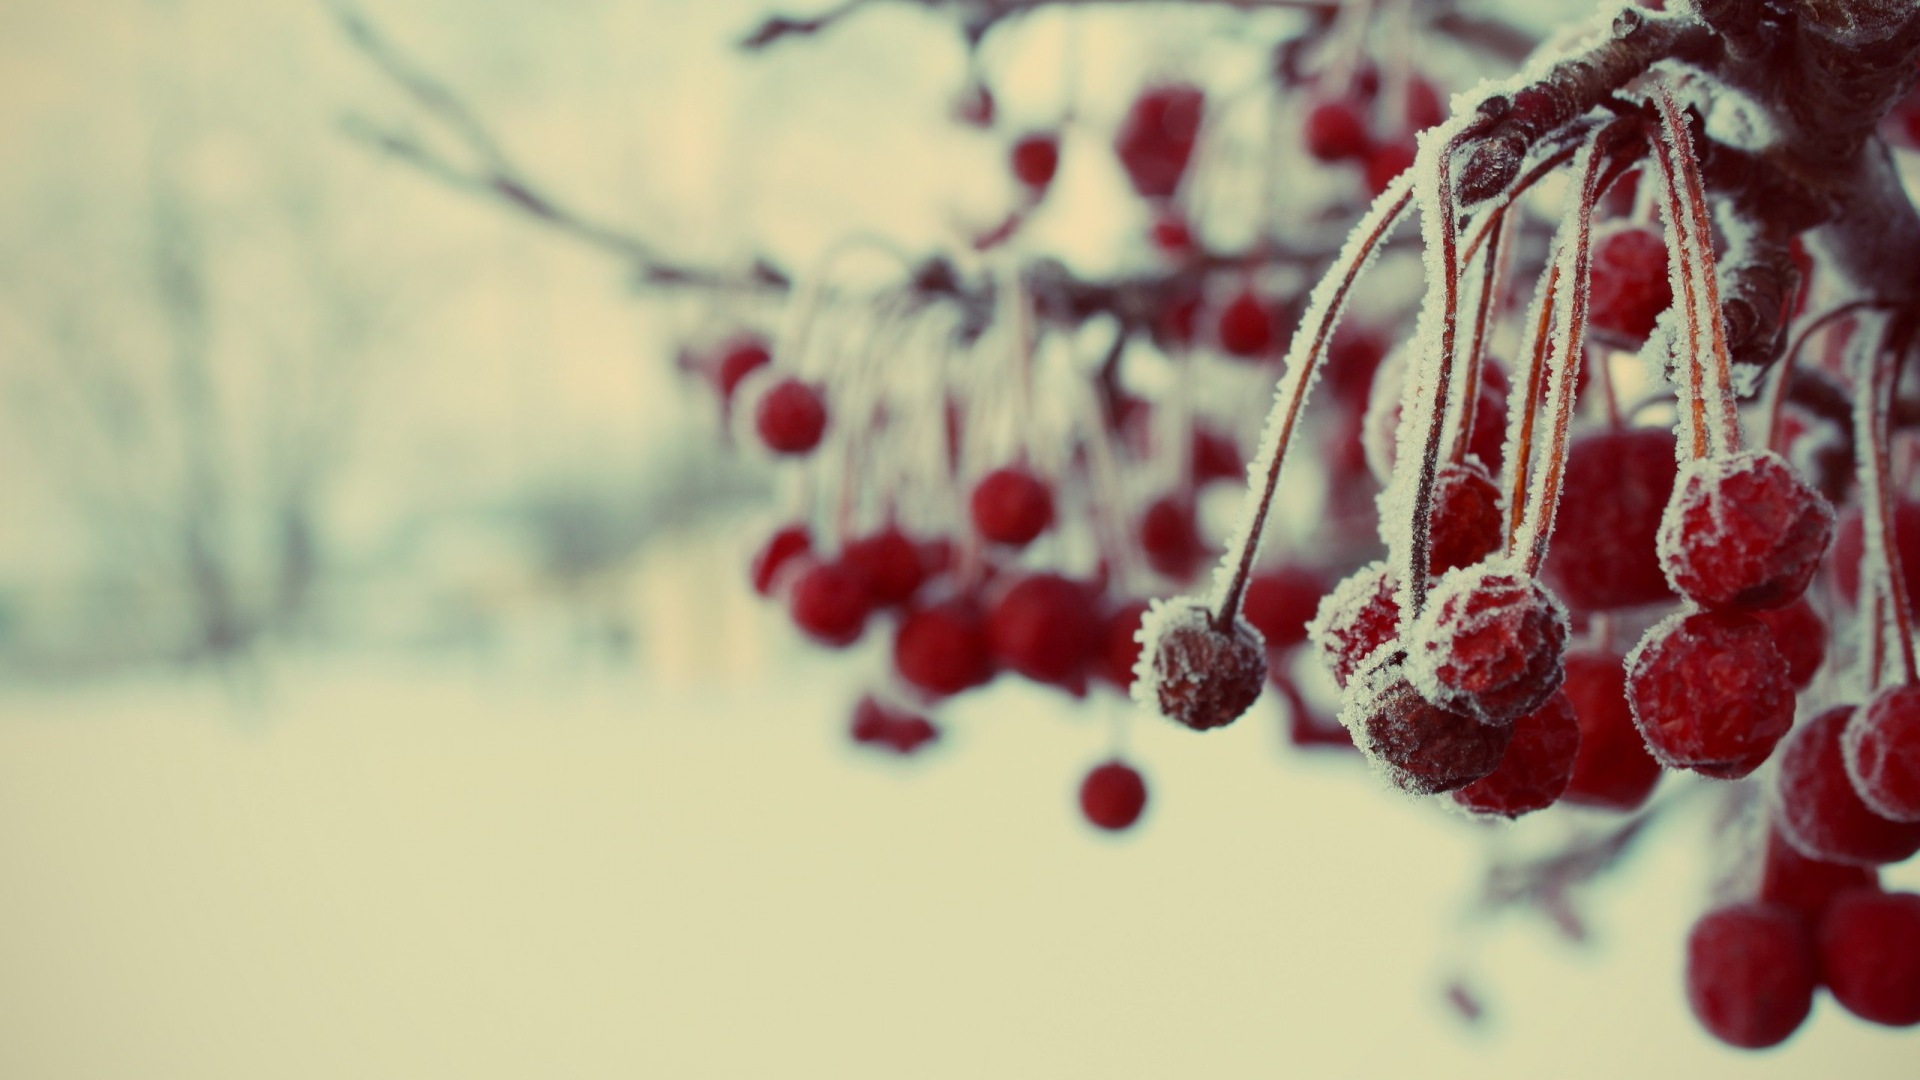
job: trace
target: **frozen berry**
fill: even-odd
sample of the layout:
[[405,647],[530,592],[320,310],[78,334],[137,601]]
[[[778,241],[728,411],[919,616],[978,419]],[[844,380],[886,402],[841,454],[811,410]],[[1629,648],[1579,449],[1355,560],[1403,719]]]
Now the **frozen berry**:
[[1827,500],[1802,481],[1781,456],[1766,449],[1690,461],[1683,467],[1660,526],[1658,545],[1662,566],[1673,588],[1702,606],[1765,609],[1792,603],[1804,592],[1833,538],[1834,514]]
[[1221,309],[1217,326],[1217,340],[1222,349],[1230,355],[1242,358],[1257,358],[1268,354],[1274,346],[1278,331],[1274,315],[1263,300],[1250,289],[1243,289]]
[[1818,925],[1818,945],[1821,975],[1837,1001],[1856,1016],[1877,1024],[1902,1027],[1920,1024],[1920,894],[1858,889],[1837,896]]
[[1308,623],[1327,591],[1324,581],[1317,573],[1300,567],[1283,567],[1254,575],[1248,582],[1242,605],[1242,617],[1259,632],[1269,650],[1290,649],[1306,641]]
[[868,581],[857,571],[835,561],[810,566],[796,580],[791,597],[790,608],[792,617],[797,626],[816,641],[831,647],[843,647],[851,644],[861,636],[871,609]]
[[1462,788],[1493,773],[1513,738],[1513,725],[1493,726],[1434,705],[1416,690],[1405,674],[1403,655],[1384,648],[1370,656],[1349,684],[1340,715],[1341,722],[1351,732],[1356,746],[1400,789],[1414,795],[1438,794]]
[[[1368,467],[1384,486],[1389,480],[1397,458],[1397,442],[1405,368],[1405,351],[1394,351],[1377,367],[1369,395],[1362,442]],[[1467,450],[1469,455],[1477,458],[1490,474],[1501,467],[1507,417],[1508,378],[1496,362],[1489,358],[1482,364],[1473,426]]]
[[1694,1015],[1713,1036],[1733,1046],[1756,1050],[1781,1043],[1794,1033],[1809,1014],[1818,974],[1811,935],[1804,921],[1793,911],[1760,904],[1740,904],[1711,911],[1694,924],[1687,945],[1686,992]]
[[1659,602],[1673,596],[1657,555],[1656,538],[1677,474],[1675,438],[1670,430],[1640,427],[1591,435],[1572,442],[1563,476],[1562,497],[1543,574],[1554,591],[1575,611],[1612,611]]
[[755,413],[755,427],[763,443],[774,452],[783,455],[804,455],[816,448],[821,441],[827,422],[827,410],[820,394],[815,388],[797,379],[787,378],[772,386],[760,400]]
[[1433,493],[1429,542],[1429,574],[1437,576],[1451,570],[1472,566],[1501,547],[1504,531],[1503,499],[1495,481],[1477,460],[1444,465],[1438,472]]
[[1636,724],[1655,758],[1668,767],[1690,769],[1719,779],[1738,779],[1762,764],[1792,723],[1795,701],[1784,663],[1765,625],[1747,614],[1726,612],[1679,612],[1653,627],[1627,659],[1627,689]]
[[1175,494],[1156,499],[1143,514],[1140,525],[1140,544],[1149,565],[1158,573],[1177,581],[1189,580],[1211,554],[1199,535],[1194,504],[1188,499]]
[[991,658],[981,617],[968,606],[955,602],[913,611],[900,622],[894,641],[894,667],[906,682],[934,697],[951,696],[988,681],[992,675]]
[[1555,693],[1544,705],[1515,721],[1512,739],[1495,771],[1451,794],[1458,805],[1478,813],[1513,818],[1552,806],[1566,790],[1574,768],[1581,741],[1581,726],[1565,693]]
[[1017,467],[1005,467],[989,473],[973,488],[969,506],[972,521],[977,532],[988,541],[1022,548],[1040,535],[1053,521],[1054,510],[1051,492],[1046,484],[1025,470]]
[[989,648],[1001,665],[1035,681],[1084,691],[1086,666],[1100,642],[1101,628],[1094,609],[1092,591],[1085,585],[1055,574],[1036,574],[1021,579],[1002,595],[986,617]]
[[1227,630],[1218,629],[1208,608],[1189,600],[1159,602],[1145,617],[1142,633],[1144,642],[1133,689],[1136,699],[1189,728],[1204,731],[1230,724],[1251,707],[1263,691],[1267,675],[1266,653],[1255,633],[1237,618]]
[[1903,685],[1879,691],[1849,722],[1841,740],[1848,774],[1864,803],[1881,816],[1901,822],[1920,822],[1920,686]]
[[1632,225],[1614,229],[1594,238],[1588,322],[1594,333],[1620,348],[1638,348],[1645,342],[1658,316],[1672,304],[1666,242],[1659,230],[1650,226]]
[[1049,132],[1028,134],[1015,142],[1010,153],[1011,169],[1017,180],[1038,195],[1049,186],[1056,173],[1059,157],[1059,144],[1057,135]]
[[1398,585],[1386,562],[1376,562],[1350,575],[1322,600],[1307,632],[1325,668],[1340,687],[1346,687],[1367,658],[1398,637],[1399,627]]
[[1824,661],[1828,642],[1827,625],[1803,598],[1789,605],[1755,613],[1768,626],[1787,665],[1789,681],[1797,691],[1808,687]]
[[1842,742],[1846,726],[1855,711],[1850,705],[1831,708],[1799,726],[1783,746],[1775,791],[1778,824],[1784,836],[1806,855],[1827,861],[1860,866],[1876,866],[1903,861],[1920,850],[1920,823],[1899,823],[1878,815],[1861,799],[1846,770]]
[[1626,675],[1620,658],[1606,653],[1570,652],[1563,661],[1565,676],[1562,688],[1579,722],[1581,739],[1573,773],[1563,798],[1570,803],[1623,812],[1637,809],[1646,801],[1664,772],[1636,728],[1626,694]]
[[1101,646],[1094,673],[1122,691],[1131,691],[1141,648],[1137,635],[1149,605],[1144,601],[1132,601],[1110,611],[1103,621]]
[[1090,771],[1081,784],[1079,798],[1083,813],[1089,822],[1102,829],[1116,831],[1128,829],[1138,821],[1147,801],[1147,789],[1140,773],[1128,765],[1116,759],[1102,764]]
[[841,560],[864,575],[868,583],[872,603],[877,607],[903,603],[911,599],[925,580],[928,572],[919,546],[897,528],[889,527],[869,536],[846,543]]
[[811,549],[811,536],[807,526],[796,524],[778,529],[754,556],[750,576],[755,591],[764,596],[772,594],[785,569],[799,556],[807,554]]
[[1567,616],[1534,577],[1514,569],[1505,559],[1450,572],[1434,587],[1426,607],[1408,635],[1408,674],[1426,697],[1440,707],[1495,725],[1509,724],[1540,707],[1558,690],[1563,678],[1562,660],[1568,629]]
[[1853,866],[1811,858],[1798,851],[1776,827],[1769,830],[1758,897],[1761,901],[1796,910],[1814,926],[1836,896],[1850,889],[1878,887],[1878,874],[1874,868]]
[[1360,158],[1367,152],[1370,142],[1366,121],[1357,105],[1350,101],[1335,99],[1316,103],[1308,112],[1304,126],[1304,139],[1307,151],[1321,162],[1334,162]]
[[1135,100],[1115,137],[1114,149],[1135,191],[1144,198],[1163,199],[1172,196],[1181,182],[1197,140],[1205,100],[1202,90],[1189,84],[1174,84],[1147,89]]

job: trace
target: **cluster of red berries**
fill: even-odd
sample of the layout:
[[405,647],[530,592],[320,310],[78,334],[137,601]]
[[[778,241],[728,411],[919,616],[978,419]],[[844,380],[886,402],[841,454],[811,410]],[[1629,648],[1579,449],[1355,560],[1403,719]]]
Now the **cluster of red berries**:
[[1412,70],[1399,75],[1399,94],[1383,94],[1380,69],[1370,62],[1363,62],[1347,81],[1344,91],[1323,94],[1305,112],[1302,134],[1305,149],[1316,159],[1329,164],[1342,163],[1357,165],[1369,194],[1379,194],[1415,161],[1415,133],[1443,122],[1446,112],[1439,91],[1431,80]]

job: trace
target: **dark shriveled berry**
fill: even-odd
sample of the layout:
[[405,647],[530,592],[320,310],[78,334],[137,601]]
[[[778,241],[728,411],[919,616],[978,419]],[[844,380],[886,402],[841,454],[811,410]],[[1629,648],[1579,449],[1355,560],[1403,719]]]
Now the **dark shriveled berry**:
[[1920,822],[1920,686],[1905,685],[1882,690],[1850,720],[1841,738],[1847,772],[1862,800],[1881,816],[1901,822]]
[[1822,978],[1838,1002],[1857,1017],[1882,1025],[1904,1027],[1920,1024],[1920,893],[1884,893],[1874,889],[1855,889],[1836,897],[1818,926],[1818,948]]
[[1687,945],[1686,989],[1689,1003],[1697,1019],[1715,1037],[1735,1047],[1758,1049],[1780,1044],[1793,1034],[1808,1016],[1818,976],[1813,941],[1806,923],[1793,911],[1760,904],[1739,904],[1710,912],[1694,924]]
[[1660,526],[1658,548],[1664,573],[1675,590],[1705,607],[1735,607],[1748,610],[1775,608],[1794,602],[1805,591],[1826,552],[1834,531],[1834,513],[1826,499],[1807,485],[1777,453],[1761,450],[1690,461],[1682,470]]
[[1536,579],[1499,560],[1450,572],[1434,587],[1427,606],[1407,636],[1408,673],[1423,694],[1436,705],[1492,725],[1507,725],[1543,705],[1560,687],[1564,675],[1561,661],[1568,632],[1567,616]]
[[1748,615],[1728,611],[1677,613],[1653,627],[1627,659],[1627,691],[1636,724],[1654,757],[1667,767],[1690,769],[1722,780],[1743,777],[1763,763],[1793,722],[1794,699],[1785,664],[1764,624]]
[[1580,748],[1582,728],[1565,693],[1555,693],[1544,705],[1520,718],[1513,726],[1513,738],[1493,773],[1451,793],[1456,804],[1476,813],[1514,818],[1549,807],[1558,801],[1568,786]]
[[1117,831],[1128,829],[1137,822],[1147,802],[1147,788],[1139,772],[1123,762],[1114,759],[1095,767],[1084,779],[1079,791],[1079,799],[1083,814],[1090,823],[1104,830]]
[[1405,672],[1404,654],[1384,648],[1370,656],[1349,684],[1339,719],[1353,735],[1355,745],[1401,790],[1414,795],[1434,795],[1462,788],[1494,772],[1513,738],[1513,726],[1492,726],[1433,705],[1415,689]]
[[1808,857],[1849,865],[1874,866],[1903,861],[1920,851],[1920,823],[1899,823],[1878,815],[1861,799],[1846,770],[1842,745],[1843,732],[1855,709],[1839,705],[1802,724],[1783,745],[1775,789],[1776,821],[1786,839]]
[[1256,632],[1238,618],[1225,632],[1213,626],[1213,616],[1203,604],[1185,599],[1159,602],[1145,616],[1141,633],[1143,643],[1133,694],[1141,703],[1194,730],[1209,730],[1230,724],[1250,708],[1264,690],[1267,674],[1266,651]]

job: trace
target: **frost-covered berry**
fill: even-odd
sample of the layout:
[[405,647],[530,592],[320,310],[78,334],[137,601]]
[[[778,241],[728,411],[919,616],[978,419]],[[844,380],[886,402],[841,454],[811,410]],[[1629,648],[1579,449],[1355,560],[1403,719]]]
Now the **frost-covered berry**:
[[1582,728],[1565,693],[1555,693],[1545,704],[1514,722],[1512,739],[1494,772],[1452,793],[1455,803],[1476,813],[1514,818],[1552,806],[1567,789],[1580,748]]
[[1843,734],[1842,745],[1848,775],[1865,804],[1884,817],[1901,822],[1920,822],[1920,686],[1904,685],[1882,690],[1848,722]]
[[1085,691],[1086,665],[1100,642],[1101,628],[1093,605],[1094,595],[1086,585],[1055,574],[1036,574],[1021,579],[1002,595],[987,616],[987,639],[993,655],[1001,665],[1035,681],[1062,686],[1077,692]]
[[1615,611],[1670,599],[1673,595],[1657,555],[1656,540],[1677,473],[1675,436],[1662,428],[1639,428],[1605,432],[1574,440],[1569,451],[1555,530],[1542,574],[1556,594],[1574,611]]
[[1308,624],[1308,634],[1324,667],[1339,686],[1345,689],[1366,659],[1397,638],[1399,626],[1398,584],[1386,561],[1370,564],[1347,577],[1321,601],[1314,619]]
[[1242,289],[1220,311],[1216,335],[1220,347],[1229,355],[1249,359],[1264,356],[1272,350],[1279,332],[1275,317],[1265,301],[1250,289]]
[[1794,602],[1805,591],[1833,536],[1834,512],[1826,499],[1800,479],[1783,458],[1768,449],[1692,460],[1683,466],[1660,526],[1657,545],[1662,567],[1674,589],[1702,606],[1766,610]]
[[1593,332],[1620,348],[1638,348],[1646,341],[1658,316],[1672,304],[1666,243],[1658,228],[1630,224],[1595,236],[1587,323]]
[[1803,598],[1789,605],[1755,613],[1768,627],[1787,665],[1789,681],[1796,690],[1804,690],[1809,686],[1825,659],[1828,642],[1828,625]]
[[1230,724],[1252,706],[1263,691],[1267,675],[1266,651],[1256,632],[1237,618],[1224,630],[1215,626],[1213,615],[1205,606],[1189,599],[1156,602],[1143,621],[1141,650],[1133,692],[1137,701],[1194,730],[1208,730]]
[[1130,691],[1134,681],[1134,674],[1141,650],[1138,634],[1149,605],[1144,601],[1134,601],[1122,605],[1107,613],[1102,622],[1101,646],[1093,668],[1095,674],[1122,691]]
[[1317,103],[1307,113],[1303,129],[1305,146],[1309,154],[1321,161],[1329,163],[1360,158],[1365,154],[1371,141],[1366,121],[1357,103],[1342,99],[1333,99]]
[[1407,672],[1423,695],[1437,705],[1492,725],[1506,725],[1542,706],[1559,688],[1563,678],[1562,657],[1569,627],[1565,613],[1539,582],[1502,559],[1450,572],[1434,586],[1425,609],[1407,634]]
[[894,668],[904,680],[929,696],[940,697],[956,694],[989,681],[993,673],[991,658],[981,617],[971,607],[957,601],[909,612],[896,630],[893,650]]
[[1742,778],[1763,763],[1793,722],[1794,698],[1785,665],[1765,625],[1753,617],[1732,611],[1677,613],[1652,628],[1627,659],[1627,690],[1636,725],[1656,759],[1669,768],[1689,769],[1720,779]]
[[1014,143],[1010,152],[1010,168],[1016,179],[1037,195],[1049,186],[1056,174],[1059,157],[1059,137],[1050,131],[1025,135]]
[[863,574],[841,563],[828,562],[811,565],[797,578],[790,599],[790,611],[795,624],[815,641],[830,647],[843,647],[851,644],[861,636],[871,609],[869,583]]
[[1563,658],[1565,677],[1562,688],[1579,722],[1581,737],[1575,766],[1563,798],[1570,803],[1623,812],[1638,809],[1654,790],[1663,772],[1636,728],[1626,693],[1626,675],[1620,658],[1607,653],[1574,652]]
[[1117,831],[1128,829],[1137,822],[1147,802],[1147,790],[1141,773],[1118,759],[1098,765],[1085,776],[1079,791],[1079,799],[1083,814],[1090,823],[1104,830]]
[[1477,563],[1500,548],[1504,531],[1503,499],[1497,485],[1484,467],[1475,459],[1464,462],[1447,464],[1438,471],[1433,493],[1429,543],[1429,573],[1436,576]]
[[1323,579],[1313,571],[1298,566],[1288,566],[1253,575],[1249,581],[1242,605],[1242,617],[1257,630],[1270,650],[1292,649],[1307,639],[1307,625],[1327,590]]
[[811,535],[806,525],[792,524],[779,529],[765,542],[752,561],[750,579],[756,592],[764,596],[771,595],[782,576],[783,571],[793,564],[794,559],[811,552]]
[[[1395,350],[1377,365],[1369,391],[1362,433],[1362,447],[1369,470],[1382,485],[1388,484],[1397,458],[1397,435],[1400,421],[1405,373],[1405,350]],[[1476,458],[1490,474],[1502,466],[1507,420],[1507,399],[1511,388],[1505,373],[1496,361],[1489,357],[1482,362],[1472,430],[1467,449],[1469,457]]]
[[1902,1027],[1920,1024],[1920,893],[1886,893],[1873,889],[1855,889],[1837,896],[1818,925],[1818,946],[1821,976],[1837,1001],[1855,1016],[1879,1024]]
[[763,444],[777,454],[795,456],[808,454],[821,443],[828,418],[825,402],[816,388],[798,379],[787,378],[770,387],[760,399],[755,412],[755,428]]
[[1775,789],[1776,821],[1784,836],[1808,857],[1849,865],[1874,866],[1903,861],[1920,850],[1920,823],[1901,823],[1879,816],[1863,801],[1847,773],[1842,746],[1843,732],[1854,711],[1852,706],[1838,706],[1822,713],[1795,729],[1782,748]]
[[1799,852],[1775,826],[1769,830],[1758,900],[1798,911],[1811,925],[1815,925],[1836,896],[1850,889],[1878,887],[1878,874],[1874,868],[1852,866],[1811,858]]
[[887,527],[871,535],[847,542],[842,551],[841,560],[866,577],[872,604],[877,607],[904,603],[912,598],[926,579],[928,572],[920,546],[897,528]]
[[1809,1014],[1818,977],[1812,937],[1805,922],[1791,910],[1750,903],[1720,908],[1701,917],[1692,928],[1687,945],[1686,986],[1689,1003],[1697,1019],[1715,1037],[1735,1047],[1758,1049],[1780,1044],[1793,1034]]
[[1004,467],[988,473],[974,487],[969,504],[970,516],[976,531],[987,540],[1012,547],[1022,547],[1031,542],[1052,524],[1054,513],[1052,494],[1047,485],[1027,471],[1017,467]]
[[1438,794],[1462,788],[1494,772],[1513,738],[1513,727],[1489,725],[1432,704],[1415,689],[1405,672],[1404,655],[1384,648],[1371,655],[1349,682],[1339,719],[1352,735],[1355,744],[1397,788],[1414,795]]

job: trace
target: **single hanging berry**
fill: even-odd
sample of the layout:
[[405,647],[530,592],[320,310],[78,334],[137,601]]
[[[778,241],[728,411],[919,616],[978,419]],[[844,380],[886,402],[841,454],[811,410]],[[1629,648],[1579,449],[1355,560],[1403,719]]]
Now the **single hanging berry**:
[[1920,851],[1920,823],[1898,823],[1876,814],[1861,798],[1847,773],[1842,746],[1843,733],[1855,710],[1852,706],[1837,706],[1800,725],[1783,745],[1774,794],[1777,822],[1784,836],[1808,857],[1849,865],[1874,866],[1901,862]]
[[1097,766],[1087,774],[1079,789],[1079,799],[1083,814],[1090,823],[1104,830],[1113,831],[1125,830],[1136,824],[1147,802],[1147,789],[1140,772],[1116,758]]
[[1821,975],[1837,1001],[1856,1017],[1882,1025],[1904,1027],[1920,1024],[1920,893],[1883,893],[1876,889],[1855,889],[1837,896],[1818,925],[1818,941]]
[[1174,84],[1147,89],[1135,100],[1115,137],[1114,149],[1135,191],[1145,199],[1165,199],[1171,197],[1179,187],[1197,141],[1205,100],[1202,90],[1189,84]]
[[1359,159],[1367,153],[1371,140],[1365,119],[1358,104],[1348,100],[1335,98],[1317,103],[1307,112],[1303,132],[1306,149],[1316,159],[1329,163]]
[[1615,611],[1663,601],[1673,596],[1658,556],[1656,541],[1677,475],[1675,435],[1664,428],[1634,428],[1597,434],[1574,440],[1569,451],[1554,535],[1542,572],[1550,587],[1575,612]]
[[1778,1045],[1794,1033],[1809,1014],[1818,977],[1812,936],[1803,920],[1793,911],[1760,904],[1739,904],[1712,911],[1696,922],[1688,938],[1686,973],[1687,999],[1697,1019],[1716,1038],[1738,1048],[1757,1049]]
[[1050,132],[1039,132],[1026,135],[1016,141],[1010,150],[1010,166],[1013,174],[1036,198],[1046,190],[1054,179],[1059,159],[1059,143],[1057,134]]
[[1843,734],[1842,745],[1848,776],[1865,804],[1883,817],[1902,822],[1920,822],[1920,686],[1902,685],[1881,691],[1848,722]]
[[1560,686],[1564,676],[1561,660],[1568,632],[1567,615],[1537,581],[1502,559],[1450,572],[1433,588],[1426,607],[1407,635],[1407,672],[1423,695],[1438,706],[1492,725],[1507,725],[1544,704]]
[[1139,529],[1140,545],[1148,564],[1158,573],[1177,581],[1188,581],[1212,555],[1199,535],[1195,504],[1190,498],[1170,493],[1152,502],[1142,516]]
[[1692,460],[1681,467],[1677,483],[1661,522],[1657,543],[1662,567],[1672,588],[1706,608],[1735,607],[1750,610],[1776,608],[1796,601],[1810,582],[1832,540],[1835,517],[1828,501],[1802,481],[1782,457],[1768,449]]
[[725,345],[713,373],[724,406],[730,405],[738,386],[749,375],[771,363],[770,351],[764,339],[750,335],[734,339]]
[[976,531],[988,541],[1018,548],[1029,544],[1052,524],[1054,513],[1052,494],[1047,485],[1027,471],[1017,467],[1003,467],[987,474],[974,488],[969,503],[970,515]]
[[1327,590],[1324,582],[1318,574],[1305,568],[1289,566],[1255,574],[1249,580],[1242,607],[1242,615],[1260,634],[1269,650],[1288,650],[1304,642],[1307,637],[1307,625]]
[[1250,708],[1264,690],[1267,674],[1266,651],[1256,632],[1236,617],[1226,630],[1216,627],[1213,614],[1202,604],[1185,598],[1156,602],[1143,621],[1141,654],[1132,691],[1137,701],[1192,729],[1204,731],[1230,724]]
[[797,578],[791,596],[790,611],[797,626],[819,643],[835,648],[849,646],[861,636],[872,607],[867,578],[857,571],[839,562],[826,562],[812,565]]
[[1588,308],[1588,330],[1611,346],[1623,349],[1638,349],[1646,342],[1658,316],[1672,304],[1666,243],[1659,230],[1644,225],[1629,225],[1610,229],[1595,238]]
[[1785,664],[1763,622],[1734,611],[1678,613],[1651,628],[1627,659],[1627,688],[1635,722],[1653,755],[1668,768],[1689,769],[1718,779],[1738,779],[1760,767],[1793,723],[1794,699]]
[[924,717],[887,708],[870,696],[865,696],[856,706],[850,722],[850,735],[857,743],[887,750],[902,756],[912,755],[939,738],[939,729]]
[[1238,358],[1253,359],[1267,355],[1273,350],[1280,332],[1276,319],[1264,300],[1250,289],[1243,289],[1222,308],[1217,325],[1217,340],[1223,351]]
[[1514,818],[1552,806],[1567,789],[1580,750],[1581,725],[1566,694],[1562,691],[1514,723],[1512,738],[1497,768],[1490,774],[1451,793],[1455,804],[1476,813]]
[[828,419],[826,406],[819,391],[799,379],[787,378],[774,385],[760,398],[755,413],[755,428],[763,444],[777,454],[795,456],[808,454],[821,443]]

